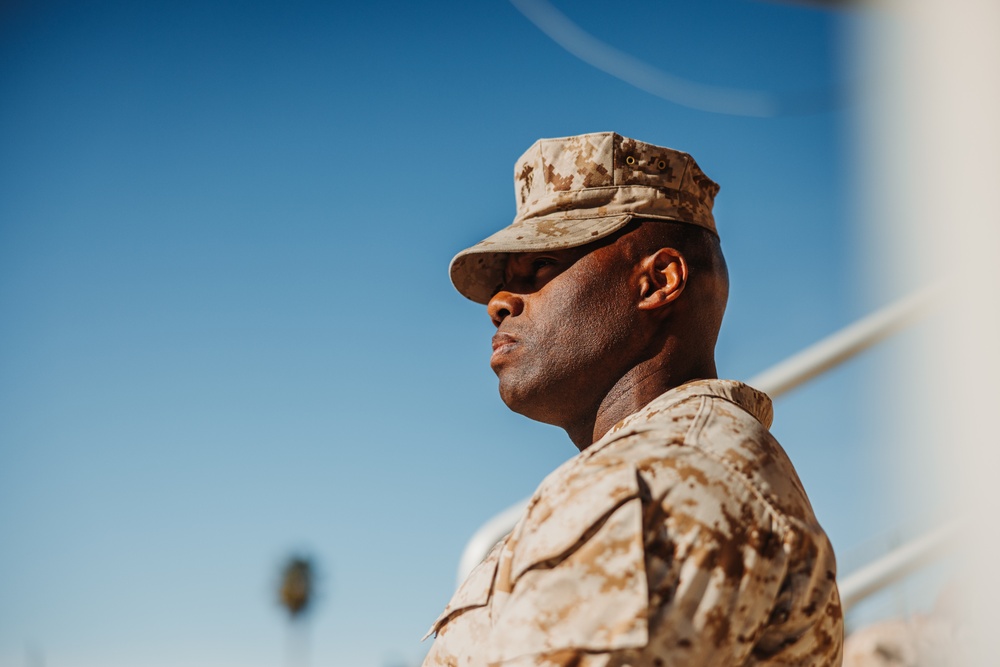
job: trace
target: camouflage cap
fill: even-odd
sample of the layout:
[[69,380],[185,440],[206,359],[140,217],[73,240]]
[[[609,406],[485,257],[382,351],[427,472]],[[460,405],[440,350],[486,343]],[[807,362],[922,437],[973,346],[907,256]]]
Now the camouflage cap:
[[623,137],[615,133],[596,133],[570,137],[538,140],[516,161],[514,174],[517,214],[512,224],[455,256],[450,265],[451,279],[458,291],[471,300],[485,304],[501,288],[506,254],[514,252],[535,252],[576,247],[601,239],[624,227],[633,218],[669,220],[693,224],[717,233],[712,212],[713,200],[720,187],[704,174],[689,154]]

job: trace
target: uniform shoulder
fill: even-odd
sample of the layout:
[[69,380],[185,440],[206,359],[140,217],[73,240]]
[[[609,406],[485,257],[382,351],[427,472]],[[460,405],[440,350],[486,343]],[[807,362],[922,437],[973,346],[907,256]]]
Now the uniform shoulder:
[[594,465],[630,465],[637,470],[653,498],[693,503],[688,494],[696,494],[701,505],[714,498],[716,503],[730,504],[735,500],[744,501],[757,515],[768,514],[781,525],[790,521],[808,532],[820,530],[801,482],[789,457],[768,429],[772,415],[770,400],[763,394],[741,383],[714,380],[691,383],[663,395],[631,418],[607,440],[593,457]]

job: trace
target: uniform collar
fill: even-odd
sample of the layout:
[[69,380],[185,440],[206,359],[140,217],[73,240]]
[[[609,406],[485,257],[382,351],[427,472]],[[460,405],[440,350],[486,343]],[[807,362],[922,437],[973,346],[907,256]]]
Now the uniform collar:
[[731,380],[703,379],[689,382],[669,390],[656,398],[644,407],[620,421],[614,426],[600,439],[584,451],[598,450],[609,442],[634,432],[644,431],[650,428],[648,424],[656,415],[681,402],[694,397],[704,396],[719,398],[734,404],[750,414],[766,428],[770,427],[773,417],[773,408],[771,399],[764,393],[741,382]]

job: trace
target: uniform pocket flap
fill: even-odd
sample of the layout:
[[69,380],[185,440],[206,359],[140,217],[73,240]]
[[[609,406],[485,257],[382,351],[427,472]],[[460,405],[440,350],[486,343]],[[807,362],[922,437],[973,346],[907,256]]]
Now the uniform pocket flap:
[[561,559],[598,528],[603,520],[626,501],[639,495],[636,469],[629,465],[620,465],[612,468],[594,465],[585,465],[564,474],[546,479],[537,493],[536,499],[529,507],[519,530],[515,529],[518,541],[511,567],[511,581],[516,582],[524,572],[540,564]]
[[593,532],[587,531],[584,539],[554,565],[530,569],[524,572],[513,588],[492,630],[486,653],[488,664],[503,664],[529,656],[525,664],[540,664],[539,657],[569,650],[598,653],[643,647],[648,643],[648,585],[645,569],[641,498],[625,499],[600,521]]

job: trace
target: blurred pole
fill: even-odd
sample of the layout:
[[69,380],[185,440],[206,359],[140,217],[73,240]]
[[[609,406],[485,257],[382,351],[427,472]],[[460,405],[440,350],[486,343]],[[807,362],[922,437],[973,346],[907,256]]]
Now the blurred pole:
[[[864,65],[869,71],[866,106],[872,113],[865,121],[870,157],[864,181],[868,190],[870,242],[884,253],[873,253],[873,275],[898,293],[947,277],[949,283],[942,297],[942,313],[933,332],[919,343],[886,387],[898,401],[893,410],[898,431],[929,442],[921,488],[911,489],[914,494],[931,492],[936,485],[955,513],[975,521],[964,549],[970,559],[965,569],[974,583],[967,595],[967,612],[980,629],[993,626],[1000,592],[1000,571],[992,561],[1000,546],[996,531],[985,521],[996,516],[1000,489],[1000,431],[995,424],[1000,407],[1000,209],[995,196],[1000,187],[1000,8],[998,0],[892,0],[874,5],[872,16],[878,27],[867,31]],[[988,651],[980,641],[971,664],[996,664],[996,650]],[[989,633],[977,632],[979,639],[989,641]],[[904,466],[907,449],[898,450]]]
[[793,390],[841,364],[913,324],[930,312],[941,299],[942,291],[939,284],[919,290],[900,299],[822,339],[748,380],[747,384],[762,391],[775,399]]
[[897,583],[922,568],[934,562],[954,549],[962,524],[954,522],[947,525],[939,527],[909,542],[894,549],[885,555],[849,574],[838,578],[838,584],[843,612],[847,615],[855,605],[872,595]]
[[310,642],[309,623],[300,620],[289,624],[288,631],[286,635],[285,660],[286,667],[308,667],[310,663]]
[[293,556],[287,561],[282,570],[278,595],[280,604],[289,612],[289,624],[286,649],[286,663],[288,667],[309,667],[309,642],[308,627],[306,621],[315,601],[315,569],[311,559],[304,556]]

